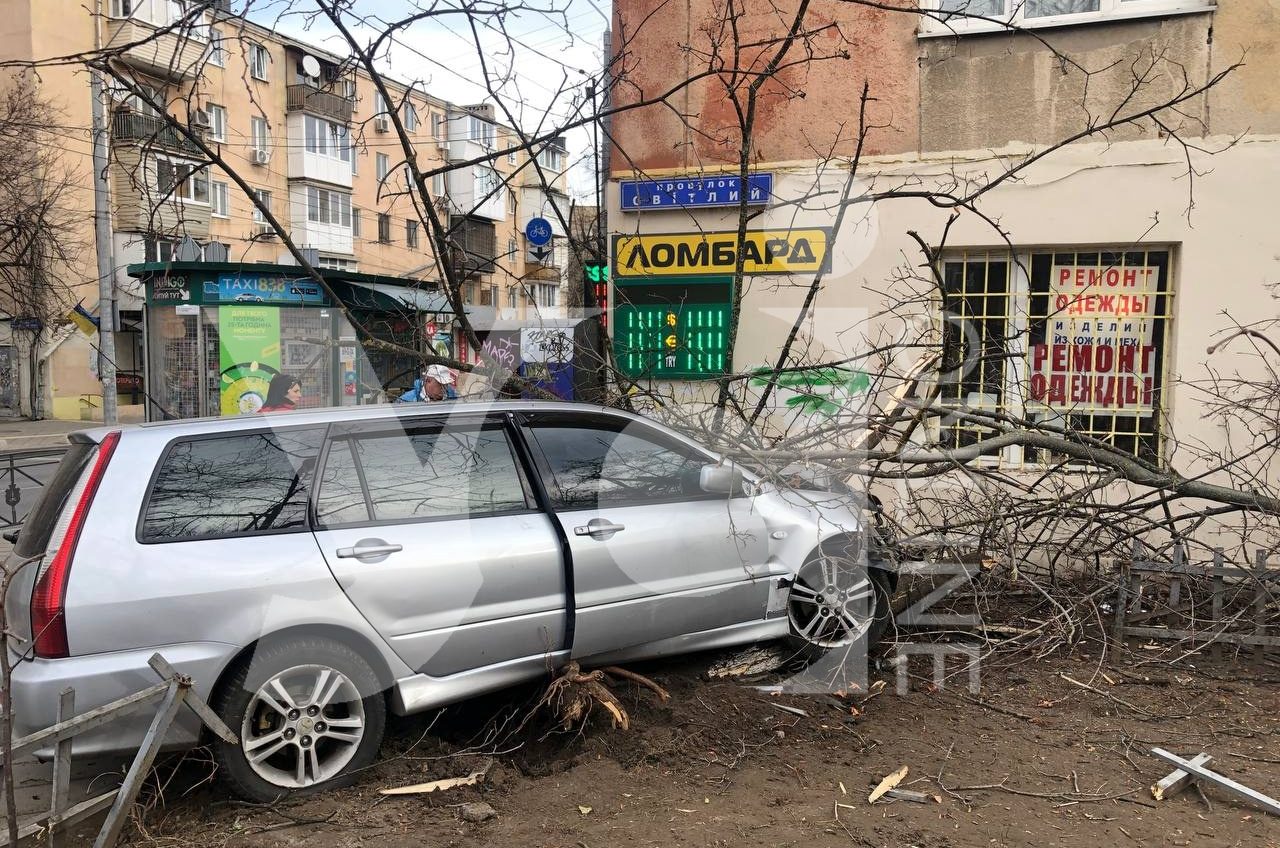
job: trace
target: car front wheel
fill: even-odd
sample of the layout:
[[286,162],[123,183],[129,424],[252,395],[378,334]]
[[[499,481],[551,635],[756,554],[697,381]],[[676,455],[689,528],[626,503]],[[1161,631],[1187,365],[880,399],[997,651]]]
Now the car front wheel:
[[809,557],[797,574],[790,589],[787,602],[787,612],[791,633],[788,641],[795,652],[813,660],[835,649],[846,649],[860,643],[868,650],[880,640],[892,620],[887,578],[883,573],[855,559],[837,553],[820,550]]
[[311,794],[350,783],[356,771],[370,764],[377,755],[385,727],[386,707],[375,673],[358,653],[339,642],[318,638],[298,638],[258,647],[252,655],[240,663],[218,691],[214,708],[239,737],[239,746],[220,742],[214,747],[221,773],[234,792],[253,801],[271,802],[285,795]]

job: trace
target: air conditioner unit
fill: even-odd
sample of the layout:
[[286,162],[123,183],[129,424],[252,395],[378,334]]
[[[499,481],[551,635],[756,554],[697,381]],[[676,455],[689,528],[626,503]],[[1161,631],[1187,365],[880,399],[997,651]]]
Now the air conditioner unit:
[[209,114],[206,110],[198,109],[191,112],[190,127],[200,129],[208,129],[212,126]]
[[251,160],[254,165],[266,165],[270,163],[271,157],[271,151],[264,149],[253,149],[251,152]]
[[385,133],[389,131],[390,127],[389,117],[384,114],[374,117],[374,128],[376,132]]

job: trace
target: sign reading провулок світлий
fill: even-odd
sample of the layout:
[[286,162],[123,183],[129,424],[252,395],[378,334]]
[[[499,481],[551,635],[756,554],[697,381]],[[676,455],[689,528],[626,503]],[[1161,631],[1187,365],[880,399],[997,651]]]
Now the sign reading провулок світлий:
[[[614,236],[614,282],[621,284],[628,278],[714,274],[718,275],[733,274],[736,264],[739,244],[737,231],[624,235]],[[826,227],[746,232],[742,245],[744,273],[750,275],[813,273],[830,270],[830,251],[831,229]]]
[[[741,203],[743,194],[741,179],[735,175],[710,175],[677,177],[649,180],[620,181],[622,211],[646,211],[679,208],[699,208],[733,206]],[[746,199],[748,205],[762,205],[768,203],[772,195],[773,173],[752,173],[747,176]]]

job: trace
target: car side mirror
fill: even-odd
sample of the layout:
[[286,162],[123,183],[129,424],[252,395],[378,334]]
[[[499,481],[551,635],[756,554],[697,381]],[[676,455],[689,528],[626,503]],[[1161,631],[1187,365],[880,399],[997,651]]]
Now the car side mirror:
[[700,487],[704,492],[734,495],[741,494],[744,489],[744,478],[741,470],[730,462],[723,464],[707,464],[701,467],[700,471],[699,482]]

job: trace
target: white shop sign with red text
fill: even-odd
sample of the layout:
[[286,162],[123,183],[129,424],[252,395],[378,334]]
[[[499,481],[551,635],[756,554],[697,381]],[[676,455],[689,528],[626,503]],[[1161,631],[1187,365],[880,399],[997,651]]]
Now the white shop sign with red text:
[[1153,414],[1158,353],[1153,343],[1160,270],[1157,266],[1114,267],[1054,265],[1051,270],[1046,334],[1043,343],[1030,345],[1030,401],[1040,408],[1079,414],[1112,413],[1146,416]]

